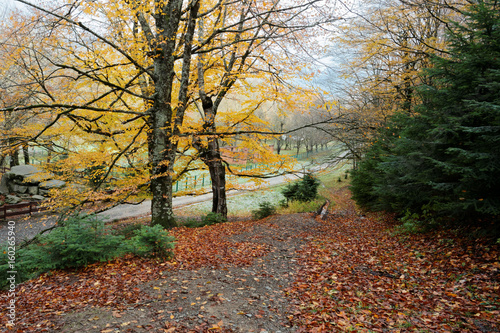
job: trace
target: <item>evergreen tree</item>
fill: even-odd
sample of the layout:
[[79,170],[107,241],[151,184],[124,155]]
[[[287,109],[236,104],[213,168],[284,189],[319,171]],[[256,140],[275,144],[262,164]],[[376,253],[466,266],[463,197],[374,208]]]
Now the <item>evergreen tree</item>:
[[363,162],[353,178],[353,195],[361,205],[371,209],[385,209],[402,213],[407,210],[418,212],[424,209],[437,214],[462,218],[472,218],[480,216],[495,216],[500,214],[500,10],[498,1],[485,0],[476,2],[470,6],[462,24],[455,23],[449,35],[449,57],[436,57],[433,61],[434,66],[423,73],[425,82],[430,83],[417,89],[423,102],[415,116],[401,114],[392,118],[389,126],[380,133],[378,143],[374,144],[365,157],[373,159]]
[[287,200],[287,203],[294,200],[303,202],[307,202],[313,200],[317,197],[318,192],[318,188],[320,184],[319,180],[309,173],[308,172],[300,182],[296,182],[288,185],[283,189],[282,193]]

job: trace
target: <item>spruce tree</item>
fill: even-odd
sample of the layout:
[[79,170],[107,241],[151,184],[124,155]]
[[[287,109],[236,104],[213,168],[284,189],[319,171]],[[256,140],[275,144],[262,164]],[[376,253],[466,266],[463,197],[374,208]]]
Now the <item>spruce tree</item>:
[[421,111],[422,116],[431,126],[426,132],[426,136],[431,139],[430,151],[425,156],[431,164],[431,172],[426,179],[434,191],[431,200],[434,210],[464,217],[471,217],[483,214],[490,215],[500,215],[500,4],[496,1],[487,0],[475,2],[465,14],[466,18],[465,24],[455,24],[450,36],[450,58],[435,58],[435,67],[426,73],[434,84],[421,89],[424,102]]
[[365,161],[353,178],[353,195],[367,208],[391,210],[402,213],[408,210],[419,213],[423,210],[458,219],[500,215],[500,7],[496,0],[477,1],[468,8],[463,23],[454,23],[449,35],[449,56],[433,58],[433,67],[423,72],[425,86],[416,87],[423,103],[417,110],[417,115],[400,114],[393,117],[386,128],[381,131],[379,138],[384,144],[375,144],[365,156],[373,161]]

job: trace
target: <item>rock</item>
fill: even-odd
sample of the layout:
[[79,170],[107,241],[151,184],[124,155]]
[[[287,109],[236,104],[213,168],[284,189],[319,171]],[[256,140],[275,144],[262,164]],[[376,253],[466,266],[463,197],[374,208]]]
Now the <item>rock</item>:
[[39,191],[39,195],[44,196],[48,196],[49,194],[49,190],[44,189],[40,188]]
[[84,192],[87,188],[84,185],[72,183],[73,184],[69,184],[68,187],[75,190],[80,193]]
[[37,201],[41,201],[47,199],[43,196],[39,195],[35,195],[31,196],[31,199]]
[[23,194],[27,192],[28,188],[28,186],[23,185],[13,184],[12,186],[12,190],[13,192]]
[[54,176],[53,174],[45,172],[43,170],[31,165],[19,165],[11,168],[11,170],[4,175],[12,182],[19,184],[28,185],[38,185],[42,181],[53,178]]
[[66,182],[59,180],[52,179],[52,180],[45,181],[40,183],[39,186],[40,189],[45,189],[60,188],[64,187],[66,184]]
[[38,187],[36,186],[29,186],[28,189],[28,193],[31,195],[37,195],[38,193]]
[[8,204],[16,204],[21,202],[22,200],[22,199],[16,196],[10,195],[6,195],[5,199],[5,203]]
[[[11,168],[11,170],[5,174],[8,179],[12,182],[19,184],[23,183],[26,185],[36,185],[40,182],[36,178],[35,174],[42,174],[42,170],[31,165],[19,165]],[[31,177],[30,180],[26,178]]]
[[7,173],[16,176],[20,176],[24,178],[25,177],[36,174],[36,173],[40,173],[43,171],[31,165],[19,165],[11,168],[11,170]]

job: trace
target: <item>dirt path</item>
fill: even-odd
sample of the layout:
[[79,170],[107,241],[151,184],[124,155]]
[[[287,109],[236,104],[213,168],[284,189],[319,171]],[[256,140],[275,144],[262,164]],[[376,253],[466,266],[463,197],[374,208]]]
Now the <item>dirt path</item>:
[[252,264],[240,268],[223,264],[219,267],[205,267],[195,270],[165,271],[162,279],[155,280],[145,284],[137,285],[146,296],[146,301],[121,311],[103,308],[92,308],[63,315],[58,324],[62,332],[272,332],[296,332],[294,328],[290,327],[288,317],[290,312],[289,302],[283,292],[294,280],[296,269],[297,251],[317,234],[316,230],[321,224],[307,214],[295,214],[291,215],[275,216],[254,225],[243,233],[230,236],[229,240],[235,243],[248,242],[267,247],[268,251],[266,255],[255,258]]

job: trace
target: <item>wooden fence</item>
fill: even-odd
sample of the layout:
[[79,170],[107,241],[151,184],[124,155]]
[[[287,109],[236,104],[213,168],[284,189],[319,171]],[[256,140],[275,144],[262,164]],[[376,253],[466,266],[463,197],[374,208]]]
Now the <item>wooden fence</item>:
[[29,214],[31,215],[32,213],[39,212],[45,210],[45,208],[40,206],[35,202],[31,202],[27,203],[12,204],[10,205],[6,204],[0,207],[0,220],[4,220],[8,217]]

